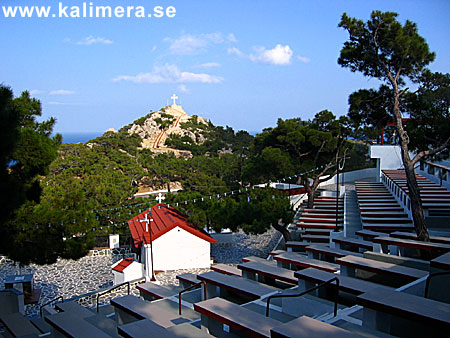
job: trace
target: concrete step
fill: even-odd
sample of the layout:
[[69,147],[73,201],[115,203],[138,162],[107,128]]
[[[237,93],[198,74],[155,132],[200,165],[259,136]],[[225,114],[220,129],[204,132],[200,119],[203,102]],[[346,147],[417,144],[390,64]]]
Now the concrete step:
[[362,216],[361,219],[363,223],[363,224],[370,223],[378,223],[397,224],[399,223],[404,224],[412,224],[412,220],[407,217],[402,218],[398,218],[378,217],[366,217]]
[[329,236],[331,230],[327,229],[306,229],[305,232],[306,235],[318,235]]
[[382,218],[408,218],[408,215],[404,212],[391,212],[380,210],[378,211],[367,211],[361,212],[361,216],[363,217]]
[[396,224],[376,223],[363,223],[363,229],[386,232],[403,231],[411,231],[415,230],[414,225],[412,224],[404,224],[400,223]]
[[[328,229],[333,230],[336,228],[336,224],[330,223],[297,223],[296,226],[300,228],[311,229],[311,228],[316,229]],[[341,227],[342,225],[343,224],[338,224],[338,227]]]
[[[336,218],[328,217],[314,218],[304,217],[303,217],[298,220],[299,223],[303,222],[306,223],[336,223]],[[343,218],[339,218],[338,216],[338,223],[341,223],[343,220]]]
[[330,236],[318,235],[302,235],[301,238],[302,240],[307,241],[313,243],[329,243],[330,238],[328,237]]

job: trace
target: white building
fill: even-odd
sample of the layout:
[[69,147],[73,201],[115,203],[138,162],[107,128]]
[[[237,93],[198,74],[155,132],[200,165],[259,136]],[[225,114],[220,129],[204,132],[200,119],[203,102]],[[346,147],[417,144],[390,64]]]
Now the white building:
[[123,259],[112,265],[112,271],[114,278],[114,286],[128,281],[132,281],[144,277],[144,266],[140,263],[133,260],[133,258],[127,258]]
[[162,203],[159,203],[151,208],[151,215],[147,210],[129,220],[128,223],[133,239],[135,248],[140,253],[141,261],[145,267],[145,274],[147,277],[151,276],[152,262],[154,271],[162,271],[193,268],[209,268],[211,263],[210,248],[211,243],[217,242],[204,231],[198,229],[187,221],[187,216],[179,211]]

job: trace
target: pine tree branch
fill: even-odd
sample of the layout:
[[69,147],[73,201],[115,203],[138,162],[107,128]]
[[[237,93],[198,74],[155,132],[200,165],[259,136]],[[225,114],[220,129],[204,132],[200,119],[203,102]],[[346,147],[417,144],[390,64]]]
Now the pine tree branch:
[[412,159],[411,164],[413,166],[423,158],[426,157],[431,156],[438,153],[448,147],[450,143],[450,138],[448,138],[444,144],[440,146],[433,149],[428,150],[419,152],[416,156]]

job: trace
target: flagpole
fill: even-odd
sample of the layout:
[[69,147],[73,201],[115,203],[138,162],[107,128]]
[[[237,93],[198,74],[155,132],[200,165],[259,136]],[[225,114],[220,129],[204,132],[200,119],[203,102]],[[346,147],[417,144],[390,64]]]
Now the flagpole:
[[153,221],[152,216],[151,210],[149,207],[148,214],[148,219],[150,240],[150,245],[151,263],[151,267],[152,273],[150,281],[154,282],[156,279],[154,272],[153,255],[153,248],[152,250],[153,244],[152,237],[151,222]]

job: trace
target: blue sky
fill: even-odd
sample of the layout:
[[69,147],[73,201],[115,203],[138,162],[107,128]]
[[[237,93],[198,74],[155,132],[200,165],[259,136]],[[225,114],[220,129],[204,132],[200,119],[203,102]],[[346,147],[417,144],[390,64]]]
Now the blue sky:
[[[177,93],[186,112],[208,118],[215,124],[253,131],[276,125],[277,118],[301,117],[306,120],[322,109],[329,109],[337,115],[346,114],[348,95],[357,89],[378,86],[378,82],[341,68],[337,63],[339,52],[348,34],[337,26],[343,12],[366,21],[373,9],[398,12],[400,22],[410,19],[418,24],[419,30],[437,56],[430,68],[435,71],[450,72],[450,13],[450,0],[370,1],[353,0],[337,1],[269,0],[123,0],[92,1],[93,5],[128,6],[144,6],[149,12],[156,5],[176,7],[176,16],[172,18],[7,18],[0,14],[0,42],[2,49],[0,56],[0,82],[12,87],[16,95],[27,89],[43,103],[43,115],[57,117],[56,132],[101,132],[112,127],[116,129],[151,111],[165,106],[173,92]],[[56,11],[59,2],[52,0],[0,0],[0,6],[29,5],[52,5]],[[81,5],[82,1],[61,1],[64,6]]]

